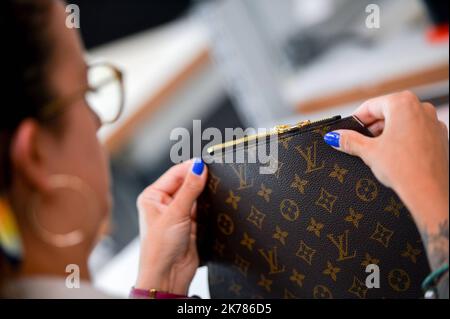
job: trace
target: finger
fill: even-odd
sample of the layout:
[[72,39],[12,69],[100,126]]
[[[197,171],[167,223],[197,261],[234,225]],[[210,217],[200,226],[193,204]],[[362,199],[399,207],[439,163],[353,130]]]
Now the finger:
[[[156,181],[145,189],[139,196],[137,200],[137,207],[141,208],[145,211],[148,211],[156,213],[163,210],[164,206],[170,205],[172,201],[172,197],[170,194],[176,191],[182,184],[184,180],[184,177],[190,166],[188,162],[183,163],[172,167]],[[152,210],[151,207],[157,208]]]
[[197,233],[197,224],[194,220],[192,223],[191,221],[191,231],[190,235],[196,237]]
[[194,261],[198,268],[200,262],[197,247],[197,238],[195,233],[192,233],[189,240],[189,245],[187,253],[188,254],[192,255],[194,259]]
[[379,136],[383,132],[385,125],[385,121],[383,120],[379,120],[368,126],[367,129],[375,136]]
[[192,220],[195,221],[197,220],[197,208],[198,206],[197,201],[195,201],[191,209],[191,213],[190,215]]
[[426,113],[431,119],[436,120],[438,119],[436,109],[431,103],[425,102],[426,103],[422,103],[422,105]]
[[441,121],[439,121],[439,126],[440,124],[443,133],[445,137],[448,137],[449,133],[449,132],[447,124]]
[[190,218],[191,210],[197,198],[203,190],[206,183],[207,175],[207,169],[205,163],[200,159],[196,159],[192,164],[191,169],[186,175],[184,182],[178,191],[173,200],[170,206],[174,210],[174,214],[183,219],[186,218]]
[[168,205],[161,203],[165,200],[153,191],[148,191],[140,194],[137,199],[136,203],[138,210],[141,214],[149,215],[152,218],[159,216],[159,212],[163,211],[163,209]]
[[192,165],[192,161],[187,161],[180,164],[173,166],[168,170],[160,177],[146,189],[144,191],[145,193],[147,189],[155,189],[163,192],[171,196],[176,192],[183,183],[186,175],[189,170],[191,165]]
[[357,156],[365,160],[368,155],[373,139],[365,136],[355,131],[349,130],[338,130],[326,134],[324,137],[324,141],[329,145],[343,152],[348,154]]
[[365,102],[358,107],[353,114],[355,116],[366,126],[369,126],[374,123],[380,120],[384,120],[385,116],[383,106],[387,100],[385,96],[374,98]]
[[400,92],[378,97],[369,100],[365,102],[354,112],[354,116],[356,116],[364,125],[369,126],[379,120],[389,121],[390,114],[393,109],[398,109],[398,107],[402,107],[413,108],[419,106],[420,102],[415,94],[409,91]]
[[141,197],[153,202],[158,203],[165,205],[169,205],[172,201],[172,197],[168,195],[168,194],[164,192],[154,188],[149,187],[143,191],[140,196]]

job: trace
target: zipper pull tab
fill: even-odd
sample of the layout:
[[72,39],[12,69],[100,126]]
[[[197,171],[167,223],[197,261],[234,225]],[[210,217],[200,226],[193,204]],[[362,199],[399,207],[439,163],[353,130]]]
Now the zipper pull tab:
[[297,123],[295,127],[297,128],[301,128],[311,124],[311,121],[309,120],[304,120],[302,121],[298,123]]
[[291,126],[290,125],[280,124],[282,125],[277,125],[272,129],[274,133],[279,134],[281,134],[286,132],[290,130],[291,128]]
[[284,124],[280,125],[276,125],[273,129],[274,133],[279,134],[285,133],[291,130],[304,127],[305,126],[311,124],[311,121],[309,120],[305,120],[293,125],[288,125]]

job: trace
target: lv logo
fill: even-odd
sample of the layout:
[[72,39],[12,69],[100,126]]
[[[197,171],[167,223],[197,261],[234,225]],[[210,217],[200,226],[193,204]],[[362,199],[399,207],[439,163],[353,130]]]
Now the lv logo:
[[238,165],[230,165],[239,180],[239,186],[238,190],[242,190],[253,186],[253,179],[249,180],[247,177],[247,172],[246,165],[244,164],[240,164]]
[[319,164],[317,161],[317,140],[313,142],[313,145],[309,146],[306,147],[306,151],[301,148],[300,146],[295,146],[296,149],[304,159],[305,160],[307,164],[307,169],[306,167],[305,173],[309,173],[324,168],[325,162],[326,161],[323,161]]
[[337,236],[337,240],[334,235],[335,234],[328,234],[327,237],[336,247],[338,250],[339,256],[336,261],[341,261],[353,258],[356,256],[356,251],[355,249],[351,255],[349,254],[348,243],[349,242],[348,237],[349,230],[347,230],[342,234]]
[[280,266],[278,262],[277,252],[277,248],[275,245],[273,248],[266,251],[264,249],[260,249],[258,250],[260,254],[261,254],[268,264],[270,269],[269,274],[275,274],[280,273],[285,271],[285,267],[284,265]]

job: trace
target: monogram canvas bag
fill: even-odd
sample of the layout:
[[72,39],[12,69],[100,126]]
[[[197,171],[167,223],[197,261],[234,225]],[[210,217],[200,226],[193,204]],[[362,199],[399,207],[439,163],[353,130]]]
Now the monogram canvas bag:
[[[378,182],[368,167],[358,158],[336,151],[324,143],[323,137],[327,132],[338,129],[352,129],[366,135],[371,133],[354,117],[343,118],[335,117],[323,121],[279,128],[276,141],[278,150],[277,169],[271,174],[260,174],[261,164],[248,162],[227,164],[214,162],[208,165],[209,171],[207,186],[198,201],[198,246],[201,262],[208,265],[210,294],[212,298],[418,298],[423,295],[419,285],[430,271],[423,245],[412,217],[395,193]],[[244,149],[245,153],[255,152],[261,147],[267,147],[274,136],[269,133],[266,138],[251,144],[248,139],[213,147],[209,160],[224,157],[226,153]]]

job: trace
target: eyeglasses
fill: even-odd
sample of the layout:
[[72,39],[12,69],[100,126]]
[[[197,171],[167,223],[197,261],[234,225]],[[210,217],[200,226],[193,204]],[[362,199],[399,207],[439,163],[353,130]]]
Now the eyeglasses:
[[75,93],[71,96],[58,99],[44,107],[41,117],[45,120],[51,120],[65,110],[65,106],[71,104],[81,97],[83,97],[90,108],[98,117],[102,125],[114,123],[119,118],[123,111],[124,105],[124,96],[123,73],[116,67],[108,63],[98,63],[89,66],[87,72],[87,86]]

